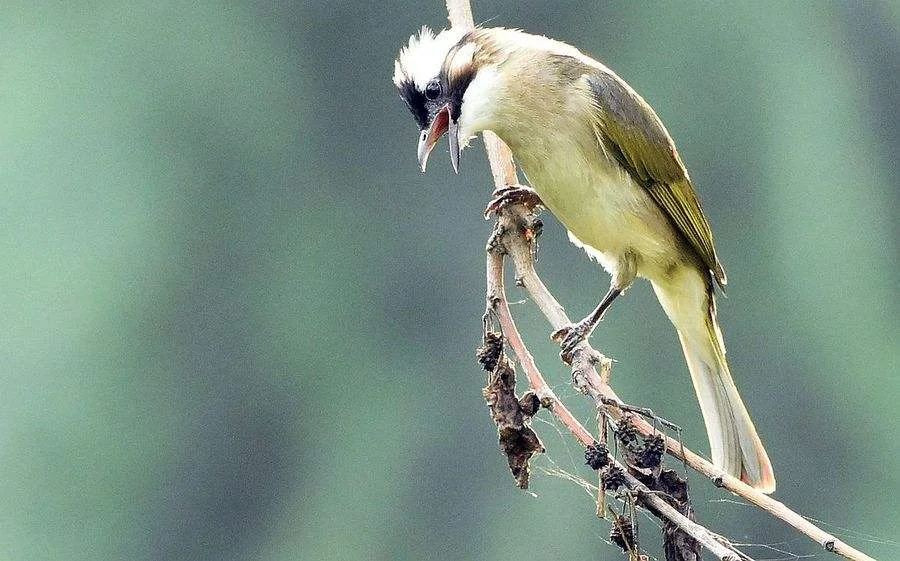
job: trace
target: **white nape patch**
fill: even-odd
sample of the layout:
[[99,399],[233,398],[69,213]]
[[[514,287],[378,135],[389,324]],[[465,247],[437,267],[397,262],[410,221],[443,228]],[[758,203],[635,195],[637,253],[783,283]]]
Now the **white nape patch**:
[[436,35],[427,26],[423,26],[418,36],[411,36],[408,45],[403,47],[395,63],[393,81],[398,87],[403,81],[411,80],[419,91],[424,91],[429,81],[438,76],[445,58],[450,49],[462,38],[464,31],[451,29],[442,31]]

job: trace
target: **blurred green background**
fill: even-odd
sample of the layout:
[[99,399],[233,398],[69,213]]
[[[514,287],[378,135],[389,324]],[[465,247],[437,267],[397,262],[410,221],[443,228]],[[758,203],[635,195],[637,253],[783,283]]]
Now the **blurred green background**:
[[[2,475],[0,479],[0,560],[620,559],[583,489],[546,472],[556,468],[593,481],[576,446],[543,414],[534,422],[549,451],[535,462],[531,493],[514,489],[481,396],[482,376],[474,360],[483,308],[483,246],[491,225],[480,217],[492,187],[480,143],[464,153],[460,176],[453,176],[442,143],[424,177],[415,167],[417,129],[389,80],[396,50],[421,24],[446,25],[442,2],[95,2],[6,3],[0,29],[0,180],[3,186],[0,257]],[[684,3],[475,1],[476,20],[543,33],[573,43],[615,69],[653,104],[676,140],[705,204],[730,281],[720,312],[733,371],[776,467],[779,498],[879,559],[900,559],[900,448],[898,444],[900,209],[900,4],[845,2]],[[595,345],[617,360],[613,381],[622,396],[684,425],[688,444],[706,453],[706,436],[676,337],[643,281],[612,309],[594,338]],[[826,559],[818,547],[695,478],[694,495],[699,518],[733,539]],[[538,266],[572,317],[588,312],[607,287],[607,276],[569,242],[549,214]],[[593,419],[547,339],[549,328],[527,302],[513,308],[545,373],[587,424]],[[759,559],[786,558],[774,549],[749,548]],[[642,538],[651,545],[658,531],[642,518]]]

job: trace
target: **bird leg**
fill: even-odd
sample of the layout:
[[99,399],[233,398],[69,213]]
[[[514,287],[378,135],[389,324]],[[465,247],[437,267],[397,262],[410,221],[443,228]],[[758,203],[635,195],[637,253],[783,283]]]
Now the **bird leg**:
[[577,323],[562,327],[551,334],[551,339],[560,343],[561,350],[560,357],[567,364],[571,364],[576,347],[588,338],[614,300],[621,294],[623,290],[611,287],[596,308],[586,317]]
[[523,185],[509,185],[495,190],[492,194],[492,199],[489,203],[484,212],[485,219],[489,219],[492,214],[497,213],[503,208],[512,204],[523,204],[529,211],[533,211],[537,206],[544,206],[544,205],[537,193],[531,188]]

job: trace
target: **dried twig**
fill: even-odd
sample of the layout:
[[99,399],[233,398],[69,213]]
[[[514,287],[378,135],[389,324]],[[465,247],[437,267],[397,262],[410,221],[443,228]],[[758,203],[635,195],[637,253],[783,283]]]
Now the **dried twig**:
[[[712,480],[715,485],[726,489],[775,516],[817,542],[826,550],[855,561],[874,561],[872,558],[850,546],[817,526],[779,501],[758,491],[736,478],[727,474],[673,439],[666,437],[667,453],[685,462],[688,466]],[[518,235],[511,235],[506,238],[505,247],[515,265],[517,282],[528,291],[532,299],[555,330],[571,323],[561,306],[548,290],[535,271],[531,243],[521,231]],[[590,396],[599,409],[610,403],[622,403],[622,401],[598,373],[594,366],[599,363],[601,371],[610,369],[610,361],[584,342],[576,352],[572,365],[574,381],[577,389]],[[524,208],[511,206],[504,209],[499,222],[514,230],[528,219]],[[636,429],[644,436],[654,433],[654,428],[648,423],[638,418],[635,422]],[[621,410],[615,407],[605,407],[614,418],[622,415]],[[527,373],[530,364],[520,357]],[[513,344],[513,348],[519,353],[518,345]],[[529,378],[533,384],[539,380]],[[522,342],[523,352],[528,354]]]
[[[725,473],[675,440],[665,437],[667,453],[683,461],[690,467],[711,480],[716,486],[724,488],[768,512],[818,543],[826,550],[853,561],[876,561],[812,523],[780,502]],[[555,331],[571,323],[560,304],[552,295],[538,276],[534,268],[532,248],[533,218],[523,205],[511,205],[501,210],[492,240],[502,240],[502,248],[514,262],[517,283],[525,288]],[[503,281],[504,254],[499,251],[487,251],[487,296],[489,308],[497,315],[505,338],[513,348],[528,378],[532,389],[542,401],[552,403],[551,411],[583,445],[593,444],[594,438],[571,414],[549,388],[515,327],[505,296]],[[584,341],[575,351],[572,365],[574,382],[577,389],[591,397],[598,409],[618,419],[623,411],[609,403],[623,403],[607,382],[611,362]],[[517,184],[518,180],[510,150],[493,134],[485,131],[483,138],[496,188]],[[709,542],[709,530],[683,517],[662,500],[658,511],[653,508],[655,495],[647,493],[648,501],[645,506],[656,514],[674,521],[684,518],[679,525],[722,559],[728,559],[735,551],[714,540]],[[475,28],[469,0],[446,0],[451,27],[467,30]],[[634,423],[638,432],[645,436],[655,433],[654,427],[637,418]],[[606,376],[600,377],[597,365]]]
[[[503,279],[504,255],[499,248],[512,238],[518,238],[517,228],[503,225],[511,216],[505,212],[499,220],[493,239],[495,243],[488,253],[488,306],[499,322],[503,335],[515,352],[528,378],[533,391],[559,421],[563,423],[584,446],[594,445],[595,438],[571,413],[561,400],[554,394],[538,369],[520,336],[513,320],[505,294]],[[678,528],[699,542],[723,561],[739,561],[743,556],[731,546],[720,542],[717,535],[683,515],[657,494],[653,492],[631,474],[627,473],[627,468],[613,458],[609,460],[616,466],[624,478],[624,486],[635,495],[637,501],[660,519]],[[616,490],[606,483],[607,491]],[[608,368],[609,360],[603,362]]]

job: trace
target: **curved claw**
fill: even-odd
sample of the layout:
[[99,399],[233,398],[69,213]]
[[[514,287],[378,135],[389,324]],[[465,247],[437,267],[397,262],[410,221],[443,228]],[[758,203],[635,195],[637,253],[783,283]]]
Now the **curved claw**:
[[574,357],[574,352],[579,345],[586,340],[589,335],[589,327],[584,321],[579,323],[567,325],[555,331],[550,335],[551,339],[559,343],[561,348],[560,357],[563,362],[571,365]]
[[484,212],[485,219],[489,219],[492,214],[498,213],[505,207],[512,204],[522,204],[531,210],[538,206],[543,206],[543,203],[537,193],[531,188],[521,185],[509,185],[505,187],[497,189],[492,193],[492,199],[489,203]]

